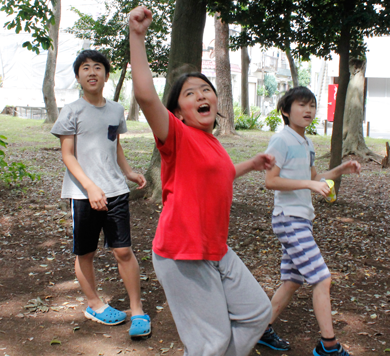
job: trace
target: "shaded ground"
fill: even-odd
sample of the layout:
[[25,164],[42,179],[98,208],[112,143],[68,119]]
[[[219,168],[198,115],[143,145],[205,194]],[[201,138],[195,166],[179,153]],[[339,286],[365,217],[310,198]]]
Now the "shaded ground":
[[[67,203],[59,200],[63,168],[59,150],[51,146],[30,150],[17,151],[15,144],[14,159],[30,160],[43,169],[42,180],[32,184],[27,182],[19,189],[0,188],[0,355],[123,355],[182,355],[183,351],[162,290],[155,278],[151,262],[151,245],[161,206],[146,200],[134,201],[130,203],[133,246],[141,266],[143,295],[145,311],[152,317],[153,336],[146,340],[131,340],[128,336],[129,322],[115,327],[104,326],[85,319],[82,313],[86,306],[73,270],[71,219]],[[381,355],[390,345],[390,258],[388,253],[390,245],[389,222],[390,173],[373,163],[363,165],[361,177],[344,177],[339,200],[331,206],[319,198],[314,200],[317,217],[314,224],[317,241],[331,270],[334,283],[332,287],[332,306],[336,333],[352,355]],[[231,218],[229,244],[245,262],[270,297],[278,287],[279,279],[280,247],[272,232],[270,224],[273,202],[273,193],[264,190],[263,174],[251,174],[236,182]],[[288,352],[276,352],[257,345],[250,355],[284,355],[295,356],[310,355],[319,337],[311,302],[311,288],[304,285],[293,299],[290,305],[275,325],[276,330],[291,342],[293,349]],[[110,251],[100,247],[96,260],[96,277],[101,295],[115,307],[126,311],[129,302],[117,271],[115,261]],[[248,140],[221,140],[227,149],[234,147],[245,151]],[[40,311],[37,301],[38,296],[44,302]],[[38,309],[26,309],[25,305],[35,305]],[[59,340],[61,344],[49,344],[54,339]]]

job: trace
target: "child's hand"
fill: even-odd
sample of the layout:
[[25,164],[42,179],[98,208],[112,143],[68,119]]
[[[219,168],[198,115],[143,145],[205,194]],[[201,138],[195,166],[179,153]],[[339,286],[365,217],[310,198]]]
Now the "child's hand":
[[147,30],[150,25],[152,21],[152,12],[145,7],[146,6],[139,6],[131,11],[130,13],[129,20],[129,27],[130,31],[136,33],[140,35],[145,35]]
[[87,188],[88,198],[90,202],[92,209],[94,209],[100,211],[108,211],[107,204],[107,199],[103,190],[94,184]]
[[138,186],[136,189],[141,189],[145,187],[146,185],[146,181],[145,177],[141,174],[133,172],[129,174],[127,178],[131,181],[139,185]]
[[258,171],[266,169],[266,170],[270,170],[275,164],[275,157],[271,155],[267,154],[258,154],[252,159],[253,161],[253,169]]
[[361,166],[357,161],[353,160],[351,160],[340,165],[340,167],[342,174],[350,174],[355,173],[360,174],[361,170]]
[[317,181],[311,180],[313,181],[310,181],[309,189],[314,192],[326,197],[329,195],[330,191],[330,189],[327,183],[325,182]]

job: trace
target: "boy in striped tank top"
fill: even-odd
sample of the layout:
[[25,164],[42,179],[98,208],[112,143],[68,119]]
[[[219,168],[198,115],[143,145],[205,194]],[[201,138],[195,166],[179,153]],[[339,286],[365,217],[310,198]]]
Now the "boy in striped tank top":
[[275,191],[274,208],[272,220],[272,228],[282,245],[281,278],[283,283],[272,298],[272,307],[273,311],[270,325],[258,342],[275,350],[286,350],[291,349],[289,343],[278,336],[272,328],[272,324],[288,304],[295,292],[305,281],[313,286],[313,307],[321,333],[321,339],[312,354],[316,356],[346,356],[350,355],[337,341],[334,333],[332,321],[330,297],[331,275],[312,234],[312,221],[315,217],[311,197],[311,192],[327,196],[330,191],[327,183],[320,181],[322,178],[335,180],[343,174],[360,173],[361,167],[357,161],[350,161],[322,174],[317,173],[314,164],[315,154],[312,141],[304,135],[306,127],[310,125],[315,118],[316,110],[316,100],[314,94],[305,87],[297,87],[289,90],[279,101],[277,108],[282,114],[286,126],[283,130],[272,137],[266,153],[274,155],[276,160],[275,166],[266,173],[266,187]]

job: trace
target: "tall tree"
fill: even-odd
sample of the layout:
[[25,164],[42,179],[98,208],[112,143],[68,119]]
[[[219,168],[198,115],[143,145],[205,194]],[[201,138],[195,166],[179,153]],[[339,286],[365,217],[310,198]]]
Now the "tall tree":
[[[169,56],[167,78],[164,90],[163,101],[165,104],[172,84],[181,74],[191,71],[201,71],[202,57],[202,44],[203,34],[206,18],[206,0],[177,0],[175,7],[172,26],[171,41],[171,46]],[[161,200],[161,196],[162,192],[161,188],[160,169],[161,162],[159,152],[155,146],[148,169],[145,175],[147,182],[146,188],[142,190],[132,190],[130,197],[134,199],[144,196],[148,196],[153,200]]]
[[241,49],[241,112],[246,115],[250,115],[249,94],[249,80],[248,82],[249,70],[250,60],[248,52],[248,47],[244,45]]
[[370,150],[366,145],[363,134],[364,109],[365,97],[365,77],[366,61],[363,59],[351,59],[349,65],[350,77],[346,97],[346,102],[344,114],[343,137],[343,156],[350,154],[357,154],[363,157],[373,157],[376,159],[381,159],[381,157]]
[[230,135],[235,134],[232,86],[230,61],[229,52],[229,27],[227,23],[222,21],[218,18],[218,14],[214,14],[215,36],[215,55],[216,77],[216,81],[218,96],[218,111],[222,115],[218,117],[218,127],[215,134],[218,135]]
[[[306,60],[312,55],[328,57],[332,51],[340,55],[339,74],[339,84],[331,145],[330,169],[340,164],[342,160],[343,119],[346,95],[349,79],[349,56],[357,57],[365,51],[363,37],[390,33],[390,2],[378,0],[359,1],[355,0],[340,0],[336,1],[320,0],[305,1],[283,0],[265,0],[260,2],[253,0],[240,0],[224,2],[215,1],[216,7],[222,13],[222,17],[228,21],[236,21],[246,28],[246,38],[240,38],[237,42],[241,45],[250,45],[255,41],[262,43],[267,46],[275,45],[285,51],[284,46],[288,43],[295,44],[292,54]],[[336,180],[336,191],[339,187],[340,180]]]
[[131,95],[130,106],[128,115],[127,120],[135,121],[139,121],[139,106],[135,98],[134,91],[132,87]]
[[239,1],[214,1],[210,8],[221,12],[223,20],[229,23],[236,23],[242,25],[243,31],[239,34],[232,37],[232,47],[235,48],[246,46],[254,46],[256,43],[265,48],[276,47],[280,49],[286,53],[289,63],[294,86],[298,86],[298,75],[295,63],[295,58],[298,54],[290,49],[291,44],[297,42],[297,34],[296,30],[298,1],[275,0],[265,0],[261,1],[249,0],[243,0]]
[[44,77],[42,90],[46,109],[46,115],[45,124],[49,123],[53,123],[57,120],[58,116],[58,109],[56,101],[55,92],[55,76],[57,60],[58,50],[59,30],[61,15],[61,0],[52,0],[53,11],[55,20],[55,23],[49,25],[49,35],[52,42],[52,46],[48,50],[47,56],[45,73]]

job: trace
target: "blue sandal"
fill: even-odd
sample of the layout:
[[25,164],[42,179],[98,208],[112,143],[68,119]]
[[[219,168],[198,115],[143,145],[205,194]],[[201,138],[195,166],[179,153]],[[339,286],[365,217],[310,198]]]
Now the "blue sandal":
[[106,325],[116,325],[121,323],[125,321],[126,317],[127,316],[125,312],[120,311],[113,308],[107,304],[107,306],[104,310],[103,312],[99,313],[93,310],[89,307],[88,307],[84,313],[86,318]]
[[132,337],[137,337],[146,336],[150,334],[151,332],[151,324],[149,315],[145,314],[144,315],[140,315],[132,316],[131,319],[132,323],[129,331],[129,335]]

